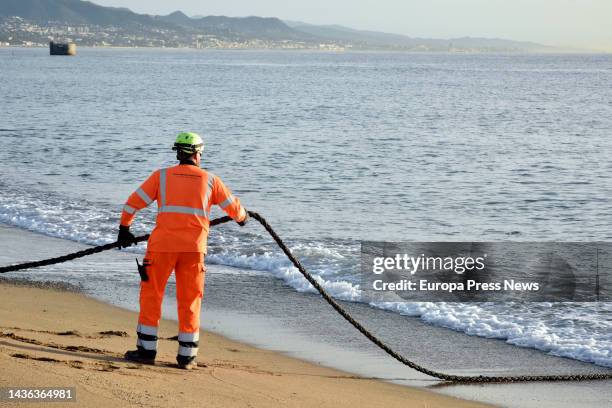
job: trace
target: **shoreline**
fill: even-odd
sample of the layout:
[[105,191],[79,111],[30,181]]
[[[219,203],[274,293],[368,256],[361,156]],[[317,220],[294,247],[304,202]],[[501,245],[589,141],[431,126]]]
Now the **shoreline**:
[[0,285],[0,296],[3,300],[0,310],[0,358],[3,368],[0,374],[0,384],[4,387],[75,387],[80,406],[97,406],[118,403],[129,406],[195,406],[204,402],[209,406],[246,406],[251,403],[260,406],[361,406],[365,403],[375,407],[411,406],[452,407],[485,407],[490,405],[447,396],[424,390],[351,374],[293,358],[278,352],[259,349],[207,331],[201,331],[199,366],[194,372],[185,372],[174,367],[176,322],[164,320],[160,323],[160,340],[157,366],[144,366],[122,360],[122,352],[134,347],[137,314],[90,298],[83,294],[55,289],[46,289],[2,281]]
[[[238,274],[234,268],[209,264],[202,324],[209,336],[222,338],[255,350],[346,375],[351,378],[391,384],[409,389],[467,400],[519,408],[548,407],[602,406],[612,400],[612,394],[607,381],[574,383],[518,383],[485,385],[444,383],[407,368],[384,354],[343,321],[319,297],[290,290],[278,279]],[[533,349],[517,347],[501,341],[474,336],[427,324],[420,320],[378,310],[364,304],[346,303],[345,307],[368,327],[377,329],[379,335],[411,359],[428,367],[451,373],[477,375],[547,374],[604,370],[587,363],[550,356]],[[85,260],[2,276],[0,282],[13,279],[21,286],[41,286],[44,293],[51,286],[77,291],[81,298],[133,316],[122,323],[128,335],[134,336],[138,275],[133,271],[134,253],[113,251],[104,255],[95,255]],[[42,259],[85,248],[83,244],[42,235],[0,223],[1,265],[12,264],[31,259]],[[164,303],[164,322],[173,329],[161,333],[162,337],[176,336],[174,285],[169,282]],[[114,351],[120,359],[127,348],[134,348],[135,339],[123,339],[123,347]],[[90,333],[86,322],[74,327],[69,325],[63,330]],[[170,345],[167,362],[174,362],[175,344]],[[234,284],[239,280],[244,287],[237,292]],[[25,248],[36,248],[36,255],[28,254]],[[265,362],[258,368],[265,371],[267,366]],[[126,281],[125,273],[135,274]],[[0,302],[0,313],[5,306],[6,302]],[[206,359],[206,352],[203,347],[200,354]],[[27,314],[21,321],[32,320]],[[99,331],[115,330],[102,327]],[[60,331],[51,327],[48,331]]]

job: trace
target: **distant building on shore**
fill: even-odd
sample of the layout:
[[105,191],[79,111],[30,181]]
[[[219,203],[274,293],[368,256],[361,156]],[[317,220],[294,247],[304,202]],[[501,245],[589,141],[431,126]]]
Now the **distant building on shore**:
[[76,55],[76,44],[72,43],[58,43],[51,41],[49,45],[50,49],[50,55],[69,55],[71,56]]

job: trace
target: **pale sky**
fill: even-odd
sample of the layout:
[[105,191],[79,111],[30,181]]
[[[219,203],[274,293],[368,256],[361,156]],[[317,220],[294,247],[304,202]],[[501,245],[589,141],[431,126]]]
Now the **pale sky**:
[[167,1],[157,0],[91,0],[95,3],[107,6],[126,7],[138,13],[158,14],[165,15],[179,9],[189,16],[204,15],[247,16],[252,15],[302,21],[314,24],[339,24],[354,28],[403,34],[414,37],[443,38],[470,36],[532,41],[549,45],[583,47],[612,51],[612,0],[296,0],[232,0],[214,1],[180,0]]

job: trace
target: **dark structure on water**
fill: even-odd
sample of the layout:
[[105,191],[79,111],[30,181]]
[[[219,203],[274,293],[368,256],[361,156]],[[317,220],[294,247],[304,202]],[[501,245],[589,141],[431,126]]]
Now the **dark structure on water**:
[[50,47],[50,55],[69,55],[71,56],[76,55],[76,44],[72,43],[58,43],[51,41],[49,45]]

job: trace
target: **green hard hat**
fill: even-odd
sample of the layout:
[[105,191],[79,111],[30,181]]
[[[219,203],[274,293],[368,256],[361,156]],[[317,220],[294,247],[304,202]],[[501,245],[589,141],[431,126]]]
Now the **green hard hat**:
[[198,152],[203,152],[203,141],[201,137],[197,134],[192,132],[181,132],[177,136],[172,150],[179,151],[192,154]]

